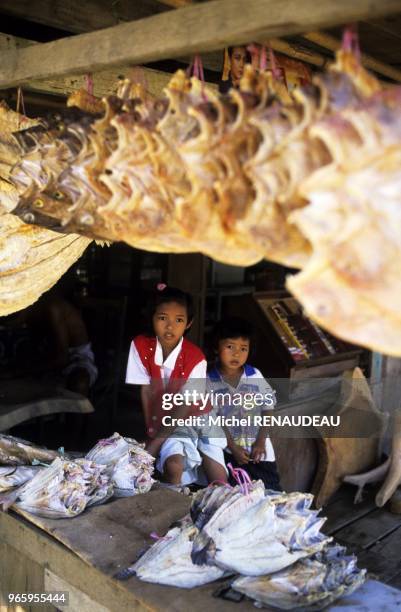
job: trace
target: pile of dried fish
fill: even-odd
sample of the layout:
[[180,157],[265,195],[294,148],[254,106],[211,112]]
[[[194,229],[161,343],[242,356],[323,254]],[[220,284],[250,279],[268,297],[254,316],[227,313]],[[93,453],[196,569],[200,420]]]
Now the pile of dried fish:
[[[401,323],[400,280],[397,265],[401,250],[401,221],[399,189],[401,181],[401,88],[386,89],[363,69],[353,53],[341,49],[334,64],[326,72],[315,77],[312,85],[298,89],[290,97],[270,75],[247,66],[239,88],[222,97],[180,71],[175,74],[159,101],[126,83],[119,95],[106,98],[103,106],[81,92],[72,102],[89,111],[72,111],[17,134],[20,156],[7,175],[7,184],[14,184],[13,214],[26,222],[62,232],[109,240],[123,240],[134,247],[163,252],[199,251],[228,264],[249,265],[266,258],[303,271],[289,280],[288,285],[312,318],[337,336],[385,353],[401,355]],[[22,307],[10,292],[10,304],[3,308]],[[10,245],[10,271],[15,268]],[[24,232],[22,227],[14,231],[15,238]],[[0,282],[0,314],[3,289]]]
[[[292,564],[297,560],[320,551],[330,540],[319,531],[326,519],[317,517],[318,512],[309,509],[313,499],[312,495],[297,493],[284,494],[269,492],[260,500],[259,488],[245,495],[238,490],[225,499],[221,505],[217,503],[210,516],[202,526],[199,535],[195,538],[192,553],[192,559],[195,564],[214,564],[221,568],[245,575],[261,575],[278,571]],[[209,515],[208,500],[206,500],[206,515]],[[246,508],[245,502],[254,495]]]
[[149,549],[135,564],[122,572],[120,578],[126,578],[134,574],[144,581],[189,588],[210,582],[225,575],[240,573],[247,577],[234,580],[233,587],[261,603],[267,603],[283,609],[319,603],[329,604],[335,599],[356,589],[364,580],[365,572],[357,569],[355,557],[345,557],[345,550],[341,547],[330,545],[331,539],[318,532],[325,519],[318,519],[316,511],[310,510],[312,495],[298,493],[277,493],[264,490],[261,480],[248,485],[246,492],[242,486],[230,487],[209,487],[194,495],[190,515],[174,526]]
[[30,465],[36,461],[46,463],[50,463],[56,458],[60,456],[58,452],[39,447],[27,441],[8,435],[0,434],[0,465],[21,466],[26,465]]
[[321,610],[339,598],[350,594],[364,583],[366,570],[358,570],[355,556],[346,556],[346,548],[336,545],[329,545],[320,552],[309,558],[298,561],[292,566],[270,575],[254,577],[249,576],[237,578],[232,584],[232,588],[244,594],[254,600],[258,606],[264,605],[286,610],[301,608],[305,610]]
[[106,466],[106,471],[110,476],[114,489],[114,497],[121,497],[131,496],[140,493],[145,493],[150,490],[154,482],[152,478],[152,474],[154,470],[154,463],[155,459],[137,442],[134,439],[121,437],[118,433],[114,433],[111,437],[99,441],[91,451],[86,455],[86,459],[102,465]]
[[106,501],[113,493],[113,487],[109,478],[105,473],[105,467],[83,459],[68,461],[58,458],[48,467],[43,469],[25,484],[6,498],[1,498],[5,509],[15,502],[17,506],[24,510],[36,515],[49,518],[70,518],[78,515],[88,506]]
[[43,467],[41,466],[20,466],[16,467],[10,466],[5,467],[0,467],[0,493],[6,492],[22,485],[33,478]]

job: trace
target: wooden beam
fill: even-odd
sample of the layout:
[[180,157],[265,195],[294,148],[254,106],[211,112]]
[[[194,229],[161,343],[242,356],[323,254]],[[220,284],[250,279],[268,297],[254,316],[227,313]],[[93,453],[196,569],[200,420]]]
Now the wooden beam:
[[119,0],[115,1],[111,0],[0,0],[0,12],[18,18],[74,33],[82,33],[114,26],[124,21],[139,19],[168,10],[163,4],[156,0]]
[[378,3],[373,0],[321,0],[317,6],[316,0],[288,0],[284,3],[274,0],[214,0],[153,16],[137,21],[121,24],[112,28],[11,51],[3,54],[0,71],[0,88],[22,84],[29,81],[70,74],[100,71],[127,64],[136,65],[167,58],[174,58],[186,53],[209,51],[229,45],[269,39],[284,35],[296,34],[322,27],[351,22],[368,17],[376,17],[400,11],[400,0],[382,0]]
[[[51,77],[41,80],[27,80],[24,84],[24,89],[35,92],[50,94],[61,96],[68,96],[74,91],[85,85],[84,75],[71,74],[71,75],[59,77]],[[123,66],[121,67],[116,67],[112,70],[101,71],[93,74],[94,95],[101,97],[115,93],[117,89],[119,79],[125,77],[129,71],[129,66]],[[164,87],[168,84],[172,74],[144,67],[143,70],[148,91],[155,96],[160,96]],[[35,46],[41,44],[33,41],[0,33],[0,52],[2,56],[13,50]]]
[[[397,82],[401,82],[401,71],[391,66],[380,61],[365,53],[361,53],[361,60],[363,65],[367,68],[374,71],[379,74],[387,77]],[[341,43],[339,40],[332,36],[323,32],[310,32],[302,35],[303,38],[333,52],[337,51],[340,47]]]
[[283,54],[294,59],[322,68],[327,64],[327,58],[302,45],[295,44],[281,39],[273,38],[265,44],[270,44],[273,50]]

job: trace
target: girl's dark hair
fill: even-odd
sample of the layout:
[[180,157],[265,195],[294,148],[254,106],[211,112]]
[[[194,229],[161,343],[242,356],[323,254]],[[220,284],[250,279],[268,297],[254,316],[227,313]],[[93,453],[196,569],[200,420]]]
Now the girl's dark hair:
[[153,294],[150,303],[150,317],[153,317],[158,307],[162,304],[175,302],[185,307],[187,312],[188,324],[193,320],[194,314],[193,298],[190,294],[174,287],[165,286],[161,289],[156,289]]
[[213,330],[213,344],[216,349],[219,341],[229,338],[243,338],[251,340],[253,333],[253,329],[251,325],[247,320],[237,317],[228,317],[219,321],[215,326]]

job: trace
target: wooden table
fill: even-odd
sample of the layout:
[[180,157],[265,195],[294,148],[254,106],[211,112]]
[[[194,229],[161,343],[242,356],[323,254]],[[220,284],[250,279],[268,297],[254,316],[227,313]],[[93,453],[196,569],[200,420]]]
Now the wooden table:
[[[1,605],[1,596],[5,597],[8,592],[39,592],[55,590],[68,591],[70,600],[68,612],[143,611],[190,612],[254,612],[255,608],[249,600],[236,604],[213,597],[219,582],[192,589],[181,589],[142,582],[133,577],[124,582],[116,581],[112,576],[119,570],[131,564],[141,550],[154,542],[149,537],[150,532],[164,533],[172,522],[186,514],[190,503],[188,498],[170,491],[154,490],[147,494],[113,501],[101,506],[90,508],[77,518],[57,520],[44,519],[23,513],[0,513],[0,607],[2,611],[13,610]],[[381,602],[380,610],[390,612],[401,609],[401,592],[374,580],[370,580],[360,590],[329,608],[334,611],[347,609],[377,612],[377,599]],[[354,525],[354,537],[357,523],[370,513],[369,501],[355,514],[356,520],[351,522],[345,508],[346,501],[338,498],[324,514],[329,514],[328,531],[341,533],[343,541],[348,526]],[[383,533],[389,528],[388,518],[382,529]],[[394,557],[390,560],[396,573],[397,567]],[[55,610],[51,605],[40,610]],[[374,568],[372,556],[370,567]],[[381,523],[378,519],[376,531]],[[344,517],[341,524],[340,514]]]

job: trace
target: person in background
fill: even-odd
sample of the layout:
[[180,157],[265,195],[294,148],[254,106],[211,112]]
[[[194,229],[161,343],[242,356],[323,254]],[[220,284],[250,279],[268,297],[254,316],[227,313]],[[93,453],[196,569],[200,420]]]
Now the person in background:
[[225,94],[233,87],[237,89],[244,72],[245,63],[250,63],[251,59],[250,55],[245,46],[236,46],[234,47],[228,47],[225,51],[222,79],[219,84],[219,92]]
[[191,427],[177,428],[163,427],[162,416],[169,415],[175,418],[184,418],[191,415],[202,415],[197,406],[193,405],[176,406],[170,411],[163,410],[163,394],[182,393],[186,385],[191,389],[191,379],[205,388],[207,364],[202,351],[183,337],[193,323],[193,301],[189,294],[178,289],[159,284],[149,309],[152,320],[153,334],[136,336],[131,344],[127,367],[126,383],[142,385],[142,405],[149,438],[146,447],[151,454],[158,458],[156,467],[164,476],[165,481],[171,485],[178,486],[190,484],[196,481],[198,476],[198,469],[201,465],[209,482],[217,480],[227,481],[223,450],[226,444],[223,431],[216,439],[203,435],[202,428]]
[[16,378],[26,376],[33,376],[37,377],[53,375],[63,377],[65,388],[88,397],[90,388],[96,380],[98,373],[85,324],[78,309],[71,303],[62,297],[55,288],[46,293],[36,302],[25,310],[5,318],[4,323],[10,329],[25,328],[30,338],[29,343],[30,349],[20,352],[10,369],[5,368],[7,378]]
[[[274,449],[268,435],[267,427],[260,427],[252,422],[253,416],[262,416],[275,407],[276,402],[274,391],[264,378],[259,370],[247,363],[249,354],[252,330],[248,322],[242,319],[233,317],[221,320],[214,328],[214,345],[217,362],[208,372],[208,389],[219,395],[213,406],[215,414],[225,417],[237,417],[237,424],[223,427],[227,438],[227,448],[225,454],[226,464],[231,463],[234,468],[239,467],[244,468],[252,479],[261,479],[267,489],[281,490],[275,459]],[[238,420],[248,416],[252,417],[250,425],[240,425]]]

